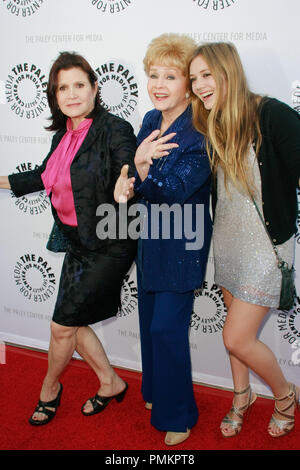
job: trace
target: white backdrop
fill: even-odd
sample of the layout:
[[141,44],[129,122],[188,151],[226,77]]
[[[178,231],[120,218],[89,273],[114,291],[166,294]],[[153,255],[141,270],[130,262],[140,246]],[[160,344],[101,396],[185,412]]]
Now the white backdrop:
[[[85,56],[97,72],[103,101],[115,113],[130,121],[137,133],[143,116],[152,107],[146,91],[146,80],[142,63],[145,51],[151,39],[164,32],[186,33],[198,41],[233,41],[240,52],[252,90],[281,99],[300,112],[299,28],[300,0],[31,0],[0,0],[1,42],[0,83],[0,175],[34,168],[47,155],[52,135],[44,130],[49,114],[45,92],[48,73],[53,61],[62,50],[75,51]],[[43,192],[20,198],[14,198],[10,191],[0,191],[1,219],[0,244],[1,253],[0,274],[0,340],[47,350],[49,339],[49,326],[55,301],[63,255],[50,253],[45,247],[52,224],[52,218],[48,200]],[[219,290],[213,283],[213,260],[210,255],[204,289],[195,293],[195,305],[191,322],[190,339],[194,381],[223,387],[232,387],[228,357],[224,349],[221,332],[226,314]],[[141,371],[135,266],[124,281],[121,315],[95,326],[95,330],[101,339],[113,364]],[[270,313],[260,333],[261,337],[273,350],[288,379],[297,382],[300,364],[300,299],[290,313],[275,310]],[[256,391],[269,395],[271,391],[253,374],[250,379]],[[296,251],[296,267],[300,265],[299,247]],[[296,247],[300,238],[298,233]]]

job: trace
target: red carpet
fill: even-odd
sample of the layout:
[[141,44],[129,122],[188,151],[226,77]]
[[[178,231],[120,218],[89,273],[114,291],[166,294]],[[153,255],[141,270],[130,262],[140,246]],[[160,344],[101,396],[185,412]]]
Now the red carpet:
[[61,379],[64,386],[61,404],[53,421],[46,426],[34,427],[27,422],[38,400],[40,386],[47,366],[46,354],[8,346],[6,346],[6,364],[0,364],[0,383],[1,391],[0,404],[1,450],[157,450],[179,451],[190,450],[300,450],[300,412],[296,416],[296,429],[281,439],[273,439],[265,432],[272,412],[274,401],[258,398],[239,436],[229,439],[223,438],[218,429],[220,421],[231,406],[232,393],[195,385],[195,393],[199,411],[199,419],[188,440],[178,446],[170,448],[164,444],[164,433],[158,431],[150,425],[150,412],[146,410],[140,392],[141,374],[119,369],[119,373],[129,384],[129,390],[123,402],[118,404],[114,399],[103,413],[89,417],[83,416],[80,411],[82,404],[97,391],[98,385],[93,373],[82,361],[72,360]]

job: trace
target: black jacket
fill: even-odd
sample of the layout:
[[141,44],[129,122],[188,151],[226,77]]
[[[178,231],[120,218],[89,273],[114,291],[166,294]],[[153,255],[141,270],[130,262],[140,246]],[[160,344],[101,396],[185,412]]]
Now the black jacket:
[[[125,164],[129,164],[130,174],[134,176],[134,157],[136,149],[136,139],[131,125],[122,119],[104,110],[100,110],[93,122],[83,143],[75,156],[71,166],[71,181],[78,224],[78,232],[82,245],[91,250],[97,250],[106,245],[116,244],[116,240],[100,240],[96,234],[96,226],[100,219],[96,214],[97,207],[101,204],[106,203],[117,205],[114,201],[113,196],[114,185],[120,173],[121,167]],[[17,197],[44,189],[41,175],[45,169],[48,160],[67,130],[65,129],[59,131],[54,135],[50,151],[40,167],[34,170],[16,174],[9,175],[9,180],[12,190]]]
[[[300,174],[300,115],[286,104],[273,98],[264,97],[261,102],[260,125],[262,136],[262,143],[258,155],[258,161],[261,177],[262,191],[263,213],[267,228],[275,245],[284,243],[297,231],[296,222],[298,212],[297,195],[296,191]],[[213,191],[213,210],[217,201],[216,186]]]
[[262,183],[262,196],[264,217],[269,232],[273,240],[274,244],[282,244],[292,236],[296,231],[296,222],[298,210],[297,197],[296,188],[297,190],[300,174],[300,117],[298,113],[284,103],[272,98],[263,98],[262,103],[260,122],[260,126],[262,134],[262,144],[258,154],[258,160]]

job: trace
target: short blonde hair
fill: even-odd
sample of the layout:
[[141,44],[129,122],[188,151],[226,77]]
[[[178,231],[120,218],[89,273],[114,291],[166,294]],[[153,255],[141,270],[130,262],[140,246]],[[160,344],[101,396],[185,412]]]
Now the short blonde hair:
[[152,40],[148,47],[143,61],[144,65],[144,70],[148,76],[150,68],[154,64],[158,65],[177,67],[182,73],[184,77],[188,77],[188,63],[197,46],[193,39],[186,35],[182,35],[174,33],[165,33]]

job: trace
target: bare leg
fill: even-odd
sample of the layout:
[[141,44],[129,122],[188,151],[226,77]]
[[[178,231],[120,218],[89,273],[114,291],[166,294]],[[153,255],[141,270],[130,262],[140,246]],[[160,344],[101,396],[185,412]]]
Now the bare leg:
[[[239,390],[246,385],[246,368],[250,368],[268,384],[272,390],[274,395],[278,397],[286,396],[289,391],[289,385],[284,377],[273,353],[264,343],[257,339],[257,334],[259,327],[268,311],[268,307],[263,307],[256,305],[247,303],[235,298],[232,298],[223,331],[224,344],[230,352],[233,378],[236,389]],[[276,425],[272,423],[272,432],[276,433]],[[234,403],[239,407],[239,403]]]
[[[59,378],[66,366],[69,362],[75,350],[76,342],[76,333],[77,327],[67,327],[51,322],[51,335],[48,356],[48,369],[42,385],[40,396],[40,400],[45,402],[52,401],[57,396],[59,389]],[[44,421],[43,420],[48,417],[43,413],[34,412],[32,419]],[[53,410],[53,407],[48,409]]]
[[263,379],[270,387],[276,396],[284,396],[289,390],[288,384],[284,377],[273,353],[264,343],[257,339],[257,335],[258,329],[268,311],[268,307],[263,307],[247,303],[233,297],[231,306],[228,313],[223,332],[224,343],[226,347],[231,353]]
[[[125,387],[125,383],[116,373],[110,364],[101,342],[93,330],[89,327],[81,327],[77,330],[76,337],[76,350],[92,368],[98,377],[100,383],[100,387],[97,393],[101,396],[108,397],[116,394],[122,391]],[[92,406],[90,401],[88,400],[84,408],[85,413],[92,411]]]
[[[229,356],[233,380],[234,391],[241,392],[239,391],[245,390],[249,383],[249,370],[248,366],[229,351]],[[234,395],[233,405],[239,408],[247,404],[249,398],[248,394],[244,394],[240,395]],[[233,298],[232,294],[224,288],[222,288],[223,297],[226,308],[228,313],[231,306]],[[229,424],[221,423],[221,427],[222,431],[225,435],[231,435],[235,434],[232,428]],[[237,421],[242,421],[236,414],[232,413],[228,413],[229,417]]]
[[[235,356],[229,351],[230,362],[233,378],[234,391],[239,391],[244,390],[248,386],[249,382],[249,369],[247,365]],[[232,303],[233,297],[231,293],[224,288],[222,288],[224,302],[228,312]],[[247,397],[241,395],[235,396],[235,405],[240,406],[244,405],[247,401]]]

